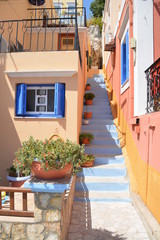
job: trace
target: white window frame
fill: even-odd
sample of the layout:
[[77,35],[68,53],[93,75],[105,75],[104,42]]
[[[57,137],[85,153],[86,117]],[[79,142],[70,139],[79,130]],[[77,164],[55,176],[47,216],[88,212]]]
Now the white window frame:
[[[122,86],[121,84],[121,93],[122,95],[124,91],[125,92],[130,86],[130,79],[129,81],[130,77],[130,63],[129,65],[129,78],[127,79],[126,80],[123,84]],[[125,40],[126,34],[128,30],[129,32],[129,20],[124,30],[123,34],[121,38],[121,43],[120,41],[121,45],[122,45]],[[130,47],[129,49],[129,62],[130,60]]]
[[[32,115],[44,114],[48,115],[51,114],[55,114],[55,108],[53,112],[51,112],[47,111],[47,107],[48,101],[47,103],[48,90],[51,89],[55,91],[55,86],[27,86],[27,90],[32,89],[30,90],[34,90],[36,91],[35,96],[35,111],[27,111],[27,108],[26,110],[26,114],[34,114]],[[36,111],[36,107],[38,106],[44,106],[46,107],[46,111]],[[37,95],[37,90],[42,90],[42,89],[46,90],[46,95],[41,95]],[[41,96],[43,96],[45,98],[45,102],[44,104],[40,103],[38,103],[38,98]]]

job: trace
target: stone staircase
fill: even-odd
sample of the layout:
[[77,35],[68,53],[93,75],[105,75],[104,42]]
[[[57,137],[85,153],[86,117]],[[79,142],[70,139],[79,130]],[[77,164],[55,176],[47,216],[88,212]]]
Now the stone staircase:
[[87,83],[91,83],[91,90],[85,92],[91,92],[95,94],[95,98],[93,100],[93,105],[89,106],[84,106],[84,110],[91,111],[93,112],[89,125],[82,125],[81,132],[89,132],[94,135],[94,139],[91,144],[85,147],[85,152],[89,154],[95,154],[95,163],[93,167],[89,168],[83,168],[83,172],[78,174],[76,184],[76,189],[74,201],[87,202],[99,202],[130,202],[129,191],[129,184],[128,180],[126,176],[126,169],[123,154],[122,156],[122,151],[119,145],[118,135],[114,124],[110,107],[103,75],[94,75],[93,78],[88,79]]

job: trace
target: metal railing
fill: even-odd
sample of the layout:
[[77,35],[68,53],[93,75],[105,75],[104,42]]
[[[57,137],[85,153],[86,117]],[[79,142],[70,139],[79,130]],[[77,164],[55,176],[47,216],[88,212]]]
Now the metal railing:
[[[76,23],[76,17],[68,18],[61,18],[57,17],[55,18],[31,19],[16,20],[0,21],[0,53],[11,52],[37,51],[49,51],[66,50],[64,51],[71,50],[79,50],[80,63],[81,61],[81,56],[78,35],[78,27]],[[65,49],[61,49],[62,35],[66,34],[66,42]],[[70,34],[73,36],[75,45],[74,43],[73,49],[70,48],[69,42]]]
[[[30,217],[34,217],[34,212],[30,211],[28,211],[28,207],[27,198],[28,193],[32,193],[33,192],[29,189],[18,188],[12,187],[0,187],[0,215],[3,216],[7,216]],[[15,207],[15,193],[19,193],[22,194],[22,210],[16,210]],[[2,203],[1,194],[1,193],[5,191],[9,194],[9,205],[8,207],[4,207]]]
[[86,8],[84,7],[72,7],[64,8],[56,7],[54,8],[31,8],[27,9],[30,13],[31,19],[35,19],[52,18],[61,18],[63,19],[63,23],[69,24],[69,22],[73,23],[74,20],[75,22],[76,12],[77,10],[77,21],[78,27],[86,27],[87,25],[86,12]]
[[149,68],[145,70],[145,72],[147,83],[147,109],[146,107],[147,113],[148,113],[160,110],[160,58],[154,62]]

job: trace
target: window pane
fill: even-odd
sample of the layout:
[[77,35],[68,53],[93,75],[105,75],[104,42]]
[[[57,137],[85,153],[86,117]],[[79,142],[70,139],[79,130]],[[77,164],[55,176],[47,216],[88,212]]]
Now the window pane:
[[48,101],[47,107],[47,111],[50,112],[54,112],[54,96],[55,90],[53,89],[49,89],[48,92],[48,97],[47,101],[48,99],[47,103]]
[[36,111],[39,112],[46,112],[46,106],[36,106]]
[[38,97],[38,103],[41,104],[45,104],[45,97]]
[[46,95],[46,90],[44,89],[39,89],[41,90],[37,90],[37,95]]
[[26,111],[35,111],[35,90],[27,90],[27,100],[26,107]]

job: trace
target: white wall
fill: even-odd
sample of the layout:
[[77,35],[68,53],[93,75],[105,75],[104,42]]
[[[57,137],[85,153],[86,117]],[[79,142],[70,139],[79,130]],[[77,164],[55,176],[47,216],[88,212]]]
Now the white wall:
[[145,77],[144,71],[153,63],[153,0],[134,0],[133,4],[134,8],[133,19],[133,35],[136,40],[136,52],[135,57],[134,78],[134,116],[137,116],[146,113],[147,99],[147,83]]

